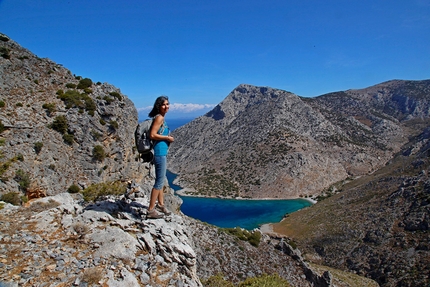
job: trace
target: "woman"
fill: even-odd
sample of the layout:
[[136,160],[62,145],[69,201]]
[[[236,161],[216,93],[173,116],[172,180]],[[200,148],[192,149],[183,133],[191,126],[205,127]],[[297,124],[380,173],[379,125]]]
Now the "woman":
[[[155,166],[155,170],[156,176],[154,185],[151,192],[150,202],[147,214],[147,218],[153,219],[162,218],[165,214],[169,216],[170,212],[164,205],[164,199],[163,188],[166,176],[167,164],[167,157],[169,145],[175,140],[169,133],[169,129],[165,121],[165,116],[169,109],[169,102],[167,96],[161,96],[156,99],[153,108],[148,116],[154,118],[150,133],[150,137],[154,142],[154,157],[153,161]],[[158,199],[158,205],[156,203]]]

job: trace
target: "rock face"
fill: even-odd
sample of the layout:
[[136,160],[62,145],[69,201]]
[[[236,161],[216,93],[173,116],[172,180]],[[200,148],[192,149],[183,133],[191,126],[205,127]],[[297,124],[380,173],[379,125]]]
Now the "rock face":
[[15,282],[21,286],[35,286],[45,282],[49,282],[67,286],[84,286],[79,283],[93,284],[97,283],[103,286],[201,286],[196,270],[196,254],[192,248],[187,225],[183,217],[174,213],[165,219],[144,220],[148,204],[149,191],[135,186],[132,193],[138,196],[134,200],[128,199],[127,194],[118,198],[110,197],[93,204],[84,204],[67,193],[60,194],[32,201],[29,207],[8,207],[0,211],[1,223],[1,263],[3,272],[0,276],[0,282]]
[[167,207],[174,212],[163,219],[145,220],[151,187],[149,182],[143,186],[131,184],[125,194],[117,197],[109,196],[91,204],[85,203],[76,194],[63,193],[31,201],[27,206],[17,207],[7,204],[0,212],[0,267],[4,272],[0,272],[0,286],[40,286],[49,281],[51,286],[117,286],[125,287],[148,286],[202,286],[200,280],[221,273],[235,281],[249,277],[277,272],[295,286],[329,286],[331,281],[315,273],[302,259],[298,250],[294,250],[284,239],[271,238],[266,234],[258,247],[251,246],[248,242],[237,242],[237,237],[221,232],[216,228],[189,218],[178,212],[182,200],[172,194],[173,189],[166,193]]
[[211,111],[174,131],[175,142],[170,153],[169,166],[173,172],[179,174],[178,183],[203,195],[216,196],[262,198],[288,198],[302,196],[313,196],[343,180],[373,172],[384,165],[407,141],[409,136],[419,133],[423,128],[419,124],[429,118],[430,81],[392,81],[361,90],[352,90],[324,95],[314,98],[303,98],[286,91],[248,85],[241,85],[236,88],[217,106]]
[[340,269],[348,270],[373,279],[383,286],[428,286],[430,282],[430,177],[430,131],[428,127],[424,132],[410,141],[386,166],[372,174],[344,185],[341,192],[311,207],[288,216],[280,223],[274,225],[274,230],[293,238],[309,260]]
[[[69,70],[47,59],[41,59],[5,36],[0,38],[0,46],[2,53],[0,60],[0,121],[2,141],[0,147],[3,156],[1,160],[3,167],[1,171],[0,193],[13,192],[30,188],[42,190],[49,195],[64,192],[73,184],[85,187],[93,183],[117,180],[139,179],[144,178],[134,151],[134,129],[138,121],[136,109],[131,101],[116,88],[106,83],[94,83],[89,79],[74,76]],[[22,188],[16,178],[18,170],[21,175],[28,175],[29,186]]]

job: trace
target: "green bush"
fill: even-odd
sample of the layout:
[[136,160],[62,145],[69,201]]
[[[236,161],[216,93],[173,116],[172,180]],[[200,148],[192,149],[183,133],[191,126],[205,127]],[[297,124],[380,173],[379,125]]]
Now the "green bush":
[[55,103],[46,103],[42,105],[42,109],[43,107],[46,111],[48,115],[50,115],[55,111],[56,107]]
[[85,78],[80,80],[78,86],[77,84],[77,89],[82,89],[89,88],[92,84],[92,80],[88,78]]
[[13,205],[19,205],[21,204],[20,195],[19,193],[14,192],[11,192],[4,194],[1,196],[1,200],[5,202],[9,203]]
[[14,179],[19,185],[22,190],[25,191],[30,187],[31,180],[30,179],[30,175],[22,170],[20,169],[19,168],[16,172]]
[[15,106],[19,107],[23,107],[23,104],[20,102],[19,102],[15,104],[17,105]]
[[68,125],[67,118],[63,115],[62,115],[55,117],[55,118],[53,122],[50,127],[55,130],[64,135],[67,131],[68,129]]
[[251,277],[235,285],[231,282],[224,279],[222,274],[217,274],[219,275],[212,276],[206,279],[201,280],[202,285],[208,287],[290,287],[291,285],[286,280],[282,278],[277,274],[268,275],[266,274],[256,277]]
[[0,108],[6,107],[5,106],[5,102],[2,100],[0,100]]
[[27,203],[29,199],[28,198],[26,195],[22,195],[21,197],[20,195],[20,201],[23,203]]
[[76,84],[72,83],[67,83],[66,86],[66,88],[73,89],[77,88],[76,87]]
[[66,144],[71,145],[73,144],[74,140],[74,136],[73,134],[69,134],[67,133],[63,135],[63,139]]
[[43,146],[43,143],[41,142],[38,142],[34,143],[34,149],[36,153],[37,154],[39,154],[40,153]]
[[94,184],[90,186],[82,191],[80,192],[83,194],[84,200],[88,202],[95,201],[100,197],[102,196],[111,195],[120,195],[125,193],[127,188],[127,184],[124,182],[117,181],[115,182]]
[[99,145],[95,145],[92,152],[93,159],[98,161],[102,161],[104,160],[106,156],[103,146]]
[[116,98],[121,101],[122,100],[122,96],[117,92],[111,92],[108,94]]
[[81,191],[80,187],[74,184],[70,186],[67,191],[70,193],[79,193],[80,189]]
[[115,99],[108,96],[104,96],[103,99],[104,100],[106,101],[106,105],[107,103],[108,105],[112,103],[114,100]]
[[66,109],[75,108],[84,109],[93,115],[95,110],[96,110],[96,105],[93,99],[86,94],[84,93],[80,94],[78,91],[74,90],[69,90],[64,93],[58,96],[65,104],[66,105]]
[[274,274],[270,275],[264,274],[264,275],[256,277],[250,278],[248,278],[244,281],[238,284],[238,287],[262,287],[260,286],[269,287],[290,287],[291,285],[285,279],[281,278],[278,274]]
[[220,230],[232,235],[236,236],[239,239],[243,241],[247,241],[252,245],[256,247],[258,247],[261,240],[261,233],[258,231],[249,231],[238,227],[234,228],[224,228],[220,229]]
[[91,90],[93,89],[87,88],[82,89],[84,90],[84,93],[89,94],[90,94],[94,91]]

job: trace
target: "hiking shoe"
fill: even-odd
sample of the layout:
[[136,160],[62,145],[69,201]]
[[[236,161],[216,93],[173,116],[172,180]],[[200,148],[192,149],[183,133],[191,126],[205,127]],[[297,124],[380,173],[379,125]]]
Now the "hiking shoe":
[[159,219],[164,217],[164,215],[156,211],[155,208],[152,210],[148,210],[147,213],[146,218],[149,219]]
[[172,213],[163,205],[164,206],[157,204],[156,208],[160,211],[166,215],[170,215]]

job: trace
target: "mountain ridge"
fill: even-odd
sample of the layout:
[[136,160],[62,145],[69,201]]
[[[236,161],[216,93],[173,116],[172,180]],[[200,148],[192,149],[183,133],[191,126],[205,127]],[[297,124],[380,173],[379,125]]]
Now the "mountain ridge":
[[[390,81],[364,89],[332,93],[313,98],[303,98],[292,93],[267,87],[259,87],[243,84],[234,89],[226,98],[211,111],[174,131],[175,143],[172,147],[169,160],[169,168],[178,175],[177,181],[188,190],[195,191],[189,194],[200,194],[206,196],[216,196],[258,198],[275,198],[314,197],[337,182],[372,172],[383,166],[402,145],[406,143],[409,135],[419,132],[407,125],[407,121],[416,121],[428,116],[429,103],[427,98],[417,102],[420,95],[416,91],[428,91],[430,81]],[[393,115],[396,105],[401,112]],[[398,94],[403,91],[409,94]]]

